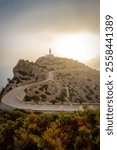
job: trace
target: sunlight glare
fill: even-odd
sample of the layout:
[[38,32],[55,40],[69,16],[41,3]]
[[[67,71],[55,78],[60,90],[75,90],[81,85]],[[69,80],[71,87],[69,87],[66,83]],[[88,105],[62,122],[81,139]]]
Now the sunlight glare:
[[60,56],[61,55],[63,57],[71,58],[77,60],[83,61],[83,62],[87,60],[89,60],[98,56],[99,54],[99,36],[95,34],[89,33],[77,33],[79,34],[64,35],[58,38],[55,43],[56,49]]

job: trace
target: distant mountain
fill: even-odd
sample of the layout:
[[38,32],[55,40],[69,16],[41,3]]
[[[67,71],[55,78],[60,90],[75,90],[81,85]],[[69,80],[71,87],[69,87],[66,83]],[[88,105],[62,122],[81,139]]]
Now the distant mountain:
[[20,60],[14,68],[13,70],[14,76],[12,80],[9,80],[9,84],[8,84],[5,89],[5,93],[12,89],[19,86],[26,86],[25,91],[25,96],[23,100],[26,101],[36,103],[54,103],[52,104],[59,103],[99,103],[100,99],[100,72],[87,66],[82,63],[75,61],[71,59],[56,57],[52,55],[46,55],[48,56],[41,57],[34,62],[30,62],[26,60]]

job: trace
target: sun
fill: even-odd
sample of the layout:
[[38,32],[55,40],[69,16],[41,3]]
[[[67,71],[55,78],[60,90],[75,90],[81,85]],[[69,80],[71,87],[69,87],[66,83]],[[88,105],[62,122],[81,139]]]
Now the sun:
[[55,43],[54,43],[56,51],[60,56],[70,58],[84,62],[88,60],[92,59],[98,56],[99,56],[99,35],[91,33],[79,33],[75,34],[68,34],[62,35],[56,39]]

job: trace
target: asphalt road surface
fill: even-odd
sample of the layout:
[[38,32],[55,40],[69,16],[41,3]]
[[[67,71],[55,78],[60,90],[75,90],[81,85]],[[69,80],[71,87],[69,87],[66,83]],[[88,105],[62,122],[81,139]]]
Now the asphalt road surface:
[[[45,82],[46,81],[50,80],[54,80],[54,76],[52,71],[50,71],[47,79],[43,81],[36,83],[34,83],[17,87],[10,91],[2,98],[1,102],[0,109],[12,109],[16,108],[32,111],[52,112],[57,111],[74,111],[83,110],[83,105],[77,104],[63,104],[65,105],[57,104],[56,105],[50,104],[36,104],[22,101],[25,95],[25,88],[29,88],[30,86]],[[99,108],[99,104],[88,104],[86,105],[90,108]]]

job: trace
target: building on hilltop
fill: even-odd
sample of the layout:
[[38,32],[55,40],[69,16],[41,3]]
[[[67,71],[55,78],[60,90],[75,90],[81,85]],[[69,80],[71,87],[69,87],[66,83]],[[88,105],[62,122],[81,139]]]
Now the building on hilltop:
[[54,55],[53,56],[52,51],[50,47],[49,50],[49,54],[46,56],[51,57],[55,56]]
[[51,47],[49,50],[49,54],[51,57]]

